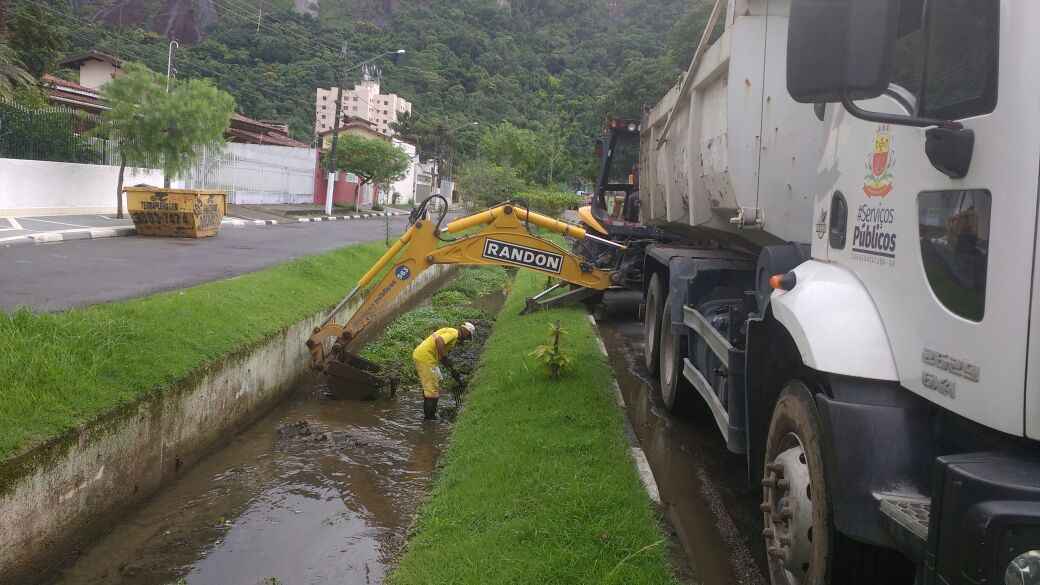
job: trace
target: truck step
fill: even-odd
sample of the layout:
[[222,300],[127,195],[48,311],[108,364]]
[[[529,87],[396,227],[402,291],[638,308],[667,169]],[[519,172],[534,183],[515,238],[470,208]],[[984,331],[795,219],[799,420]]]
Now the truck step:
[[916,559],[923,558],[929,527],[931,500],[927,497],[919,495],[899,494],[874,494],[879,503],[879,510],[890,533],[903,550]]

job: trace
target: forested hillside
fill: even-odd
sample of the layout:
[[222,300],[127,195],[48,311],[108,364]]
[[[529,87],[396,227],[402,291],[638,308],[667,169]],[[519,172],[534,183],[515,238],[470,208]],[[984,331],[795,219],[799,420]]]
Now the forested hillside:
[[48,3],[42,13],[66,29],[70,52],[93,47],[165,72],[167,61],[167,34],[201,37],[181,45],[175,65],[178,77],[209,77],[235,96],[240,111],[255,118],[287,121],[296,137],[309,141],[313,132],[314,88],[333,85],[338,69],[388,50],[403,48],[408,52],[398,64],[383,60],[383,87],[411,100],[420,119],[411,122],[449,132],[475,120],[482,126],[462,128],[450,137],[464,157],[477,153],[481,133],[505,120],[522,129],[558,137],[565,155],[556,178],[566,181],[589,173],[593,139],[606,114],[638,116],[641,105],[653,103],[673,82],[690,57],[709,7],[707,0],[376,0],[197,0],[74,0],[74,4]]

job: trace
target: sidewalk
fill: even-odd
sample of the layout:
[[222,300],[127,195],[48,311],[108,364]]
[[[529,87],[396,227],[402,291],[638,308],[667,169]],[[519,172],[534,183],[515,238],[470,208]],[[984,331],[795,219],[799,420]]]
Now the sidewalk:
[[[128,215],[123,219],[117,219],[114,214],[83,214],[77,215],[21,216],[0,216],[0,249],[16,245],[49,243],[73,240],[131,236],[136,234],[132,221]],[[222,221],[222,225],[238,227],[256,225],[264,226],[323,221],[337,221],[381,217],[387,212],[393,217],[407,215],[403,211],[389,210],[385,212],[366,212],[352,215],[305,217],[291,217],[272,214],[259,214],[254,211],[247,214],[234,215],[230,213]]]

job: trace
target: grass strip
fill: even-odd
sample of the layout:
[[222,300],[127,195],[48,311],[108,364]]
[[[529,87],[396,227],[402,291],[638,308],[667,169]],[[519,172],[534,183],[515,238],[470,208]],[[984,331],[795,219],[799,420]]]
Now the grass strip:
[[386,249],[382,242],[352,246],[275,266],[261,271],[149,297],[50,314],[37,314],[25,309],[0,315],[0,460],[68,430],[118,406],[136,400],[147,392],[160,391],[204,366],[218,362],[232,352],[262,340],[336,303]]
[[[545,278],[529,272],[520,272],[485,350],[431,496],[420,512],[415,532],[389,582],[395,585],[426,584],[560,584],[593,583],[660,584],[675,583],[667,558],[667,544],[651,504],[632,465],[623,433],[621,414],[608,391],[612,376],[583,310],[571,307],[519,317],[525,298],[539,291]],[[559,319],[568,333],[562,343],[574,358],[574,368],[560,380],[550,380],[541,366],[528,355],[537,345],[546,343],[550,324]]]

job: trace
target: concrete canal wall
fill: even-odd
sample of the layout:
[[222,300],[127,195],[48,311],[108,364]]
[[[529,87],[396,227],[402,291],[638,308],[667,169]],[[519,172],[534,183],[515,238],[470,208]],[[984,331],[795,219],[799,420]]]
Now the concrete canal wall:
[[[104,531],[112,518],[149,497],[210,451],[277,405],[306,370],[310,356],[304,343],[326,315],[317,314],[253,346],[241,349],[216,364],[199,369],[194,375],[148,395],[57,439],[0,464],[0,583],[27,583],[39,580],[48,569],[59,565]],[[397,298],[396,309],[415,303],[417,299],[452,275],[454,267],[438,266],[422,274],[407,292]],[[341,323],[357,310],[357,304],[346,308],[337,316]]]

